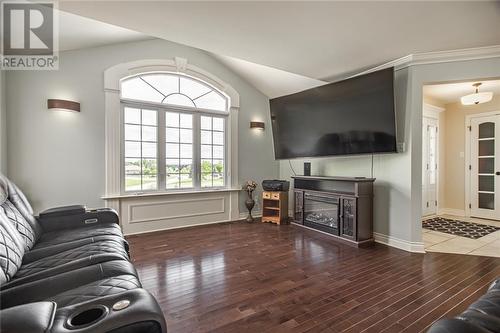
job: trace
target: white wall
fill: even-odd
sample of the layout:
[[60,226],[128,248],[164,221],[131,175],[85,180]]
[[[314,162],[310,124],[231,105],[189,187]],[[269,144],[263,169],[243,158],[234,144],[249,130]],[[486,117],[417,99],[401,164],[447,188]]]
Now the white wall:
[[6,111],[5,88],[5,72],[2,70],[0,70],[0,172],[6,174],[7,170],[7,136],[6,115]]
[[[104,106],[103,71],[116,64],[143,59],[171,59],[177,56],[188,59],[190,63],[216,75],[237,90],[240,95],[239,132],[239,173],[240,183],[247,179],[255,179],[258,183],[267,178],[276,178],[278,174],[278,164],[274,159],[272,149],[272,137],[269,122],[269,109],[267,97],[229,70],[207,53],[201,50],[162,40],[150,40],[60,53],[60,69],[56,71],[12,71],[7,74],[8,139],[8,175],[27,193],[37,211],[56,205],[83,203],[92,207],[105,205],[101,198],[104,193]],[[63,98],[80,101],[82,113],[75,113],[46,110],[46,98]],[[266,122],[266,131],[257,133],[249,129],[249,120],[261,120]],[[240,210],[244,211],[242,195]]]

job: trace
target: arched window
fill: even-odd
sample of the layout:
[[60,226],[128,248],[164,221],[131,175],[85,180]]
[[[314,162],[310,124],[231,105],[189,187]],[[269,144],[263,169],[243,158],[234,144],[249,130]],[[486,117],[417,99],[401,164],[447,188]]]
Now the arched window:
[[227,141],[227,119],[229,112],[229,101],[228,97],[207,83],[183,74],[173,73],[144,73],[123,79],[121,83],[121,93],[123,134],[122,157],[124,176],[122,184],[123,192],[167,191],[185,189],[198,190],[196,189],[225,187],[227,183],[226,157]]
[[151,73],[147,74],[139,75],[123,80],[121,87],[121,93],[122,99],[126,99],[151,102],[184,107],[220,111],[227,111],[228,107],[228,99],[221,93],[216,90],[206,83],[188,76],[171,73]]

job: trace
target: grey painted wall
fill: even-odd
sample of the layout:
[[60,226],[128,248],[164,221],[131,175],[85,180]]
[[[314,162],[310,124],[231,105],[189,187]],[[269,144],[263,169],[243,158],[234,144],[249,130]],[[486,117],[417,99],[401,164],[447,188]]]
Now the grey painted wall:
[[5,87],[5,72],[2,70],[0,70],[0,172],[7,174],[7,136],[6,115],[6,110]]
[[[8,164],[9,176],[27,193],[37,211],[56,205],[82,203],[92,207],[101,206],[105,203],[99,198],[104,194],[104,107],[103,74],[105,69],[120,63],[143,59],[171,59],[176,56],[188,59],[188,62],[214,74],[235,88],[240,95],[239,132],[239,173],[240,183],[247,179],[253,179],[260,183],[262,179],[278,177],[278,162],[274,161],[270,128],[268,98],[205,52],[201,50],[162,40],[150,40],[139,42],[112,45],[103,47],[64,52],[60,53],[60,69],[56,71],[11,71],[7,75],[8,139]],[[81,102],[82,113],[51,111],[46,110],[46,98],[65,98]],[[267,131],[256,133],[249,129],[249,122],[256,119],[265,121]],[[240,210],[244,212],[243,197]]]

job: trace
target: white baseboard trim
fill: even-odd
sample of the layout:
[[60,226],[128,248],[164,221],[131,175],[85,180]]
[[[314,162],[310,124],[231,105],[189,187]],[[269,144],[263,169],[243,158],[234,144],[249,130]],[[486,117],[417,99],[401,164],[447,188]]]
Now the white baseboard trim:
[[[128,236],[144,234],[157,232],[171,230],[186,228],[202,226],[214,224],[226,223],[230,222],[234,222],[234,220],[223,220],[219,221],[216,221],[204,223],[195,223],[186,225],[171,227],[162,228],[142,231],[135,232],[131,232],[125,233],[124,231],[124,236]],[[261,211],[258,211],[252,214],[253,217],[259,217],[263,216]],[[247,213],[240,213],[239,216],[239,220],[244,219],[247,217]]]
[[420,242],[411,242],[393,237],[383,234],[374,232],[373,234],[375,242],[379,243],[400,249],[410,252],[417,253],[425,253],[424,243]]
[[[222,220],[220,221],[215,221],[203,223],[196,223],[178,226],[162,228],[133,232],[124,232],[124,236],[138,235],[142,234],[153,233],[163,231],[179,229],[194,227],[209,225],[214,224],[219,224],[221,223],[234,222],[230,220]],[[122,226],[122,230],[123,232],[123,227]]]
[[460,209],[446,208],[440,208],[438,212],[438,215],[445,215],[443,214],[450,215],[463,217],[467,214],[465,214],[465,210]]

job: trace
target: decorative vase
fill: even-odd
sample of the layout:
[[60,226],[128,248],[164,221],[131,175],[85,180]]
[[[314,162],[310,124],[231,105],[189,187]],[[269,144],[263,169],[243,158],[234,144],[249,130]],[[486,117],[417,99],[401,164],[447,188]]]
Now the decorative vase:
[[248,197],[245,202],[246,207],[248,210],[248,215],[246,219],[246,222],[250,223],[254,222],[254,219],[252,215],[251,216],[251,212],[255,205],[255,201],[252,197],[252,196],[251,192],[248,192]]

